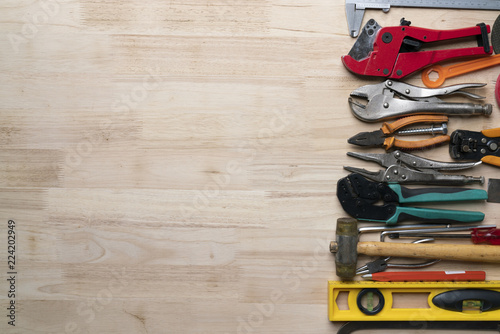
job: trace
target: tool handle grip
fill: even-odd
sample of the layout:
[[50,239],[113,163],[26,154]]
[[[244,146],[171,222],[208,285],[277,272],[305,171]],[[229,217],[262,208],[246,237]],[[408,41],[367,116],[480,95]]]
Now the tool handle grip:
[[500,127],[496,128],[494,128],[482,130],[481,132],[483,135],[491,138],[500,137]]
[[471,235],[472,242],[476,244],[485,243],[493,245],[500,245],[500,230],[496,228],[484,229],[480,228],[476,228],[472,230]]
[[391,123],[385,122],[382,124],[381,129],[385,135],[391,134],[397,130],[412,124],[419,123],[444,123],[448,122],[448,117],[444,115],[417,115],[411,116],[401,118]]
[[[500,158],[496,152],[496,155],[489,155],[485,156],[480,160],[482,161],[489,164],[497,166],[500,166]],[[493,128],[491,129],[486,129],[481,131],[482,134],[487,137],[492,138],[496,138],[500,137],[500,128]]]
[[416,207],[403,207],[399,206],[395,208],[395,213],[386,222],[387,225],[394,225],[400,222],[414,220],[414,221],[431,222],[460,223],[466,223],[479,222],[484,220],[484,213],[476,211],[444,210],[446,209],[435,209]]
[[481,161],[488,164],[496,166],[500,166],[500,157],[496,156],[489,155],[482,158]]
[[[450,136],[446,135],[440,135],[442,136],[437,136],[423,140],[408,141],[406,140],[400,140],[393,137],[389,138],[384,142],[384,146],[386,150],[387,150],[394,146],[401,149],[413,149],[426,148],[439,145],[450,141]],[[389,139],[390,141],[389,145],[386,145],[386,143]]]
[[409,244],[380,242],[360,242],[357,246],[357,250],[358,254],[363,254],[373,256],[393,256],[413,258],[422,258],[477,262],[500,263],[500,247],[489,245],[467,245],[445,244]]
[[480,189],[460,188],[449,188],[445,187],[431,188],[408,188],[395,183],[387,185],[398,195],[399,203],[417,203],[434,202],[455,201],[488,200],[488,193],[484,190]]

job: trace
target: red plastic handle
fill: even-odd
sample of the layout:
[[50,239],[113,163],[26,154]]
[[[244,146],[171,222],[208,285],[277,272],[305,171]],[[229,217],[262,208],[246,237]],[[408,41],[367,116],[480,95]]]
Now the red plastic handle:
[[478,228],[474,228],[471,234],[471,236],[472,242],[476,244],[484,243],[494,245],[500,245],[500,230],[496,228],[484,229]]

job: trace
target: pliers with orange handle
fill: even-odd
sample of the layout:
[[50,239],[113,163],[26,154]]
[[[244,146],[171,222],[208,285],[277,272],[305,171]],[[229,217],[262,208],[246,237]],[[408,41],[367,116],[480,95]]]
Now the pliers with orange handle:
[[[348,143],[360,146],[375,147],[383,147],[387,150],[394,147],[401,149],[417,149],[430,147],[449,142],[450,140],[450,136],[446,135],[447,131],[446,122],[448,121],[448,117],[443,115],[416,115],[402,118],[394,122],[390,123],[385,122],[379,130],[368,132],[362,132],[348,139]],[[417,123],[435,124],[438,123],[442,124],[440,128],[434,128],[424,129],[427,131],[420,131],[420,133],[430,133],[431,135],[442,133],[441,135],[426,139],[413,141],[402,140],[394,137],[397,133],[397,131],[409,125],[415,124]],[[419,129],[417,129],[413,132],[419,133]]]
[[480,161],[497,166],[500,166],[500,128],[495,128],[491,129],[487,129],[480,132],[461,130],[454,131],[451,136],[450,147],[449,149],[451,157],[455,159]]

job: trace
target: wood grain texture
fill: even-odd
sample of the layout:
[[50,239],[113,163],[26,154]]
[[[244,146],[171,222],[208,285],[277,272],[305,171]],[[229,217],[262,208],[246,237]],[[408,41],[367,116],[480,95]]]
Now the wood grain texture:
[[[0,276],[0,333],[334,333],[339,326],[327,320],[327,281],[336,279],[334,261],[327,247],[334,237],[336,219],[345,215],[336,198],[336,181],[347,174],[341,166],[353,165],[374,170],[379,166],[345,157],[351,148],[345,140],[357,132],[373,130],[376,125],[362,123],[351,115],[346,99],[354,88],[375,81],[350,74],[339,61],[355,41],[348,36],[343,0],[316,0],[182,1],[10,0],[0,3],[1,54],[0,109]],[[402,16],[419,26],[445,30],[494,22],[497,12],[393,8],[387,15],[379,11],[366,12],[365,21],[373,16],[382,26],[397,25]],[[449,121],[450,130],[465,128],[477,131],[499,126],[500,115],[494,99],[494,85],[500,70],[494,68],[447,80],[447,84],[482,81],[489,85],[476,91],[495,106],[491,117],[454,117]],[[16,221],[16,327],[8,325],[7,237],[9,220]],[[487,270],[487,279],[500,279],[498,265],[443,262],[432,269]],[[485,224],[499,224],[497,203],[466,203],[459,208],[486,212]],[[449,160],[446,146],[416,153],[433,159]],[[470,173],[498,178],[499,168],[481,164]],[[407,78],[409,83],[421,85],[418,75]]]

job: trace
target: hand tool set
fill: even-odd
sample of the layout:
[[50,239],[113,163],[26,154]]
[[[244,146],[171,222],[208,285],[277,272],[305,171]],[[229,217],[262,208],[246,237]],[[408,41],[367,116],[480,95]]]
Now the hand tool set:
[[456,261],[477,262],[500,263],[500,248],[493,245],[435,244],[412,243],[408,244],[404,243],[374,242],[359,242],[356,218],[340,218],[337,220],[336,235],[336,240],[331,242],[330,247],[330,251],[335,254],[336,274],[344,280],[352,280],[354,276],[362,271],[356,269],[357,261],[357,255],[361,254],[373,256],[392,256],[397,255],[402,257],[413,258],[438,259]]
[[[364,329],[418,329],[418,322],[427,329],[500,331],[500,281],[486,281],[486,272],[465,270],[441,271],[421,270],[443,260],[469,262],[500,263],[500,231],[496,225],[466,224],[483,222],[485,215],[478,211],[435,208],[435,204],[456,206],[458,202],[470,207],[473,203],[500,202],[500,180],[490,178],[487,190],[461,187],[468,185],[484,185],[484,176],[459,175],[458,171],[473,168],[482,163],[500,167],[500,128],[484,129],[480,131],[456,130],[449,134],[448,122],[452,116],[492,115],[492,103],[464,102],[464,98],[480,101],[485,98],[469,90],[483,89],[484,83],[466,83],[445,87],[438,87],[449,77],[499,63],[499,56],[491,56],[493,50],[500,52],[500,17],[496,20],[489,40],[490,26],[481,22],[475,26],[450,30],[435,30],[414,26],[403,18],[398,26],[383,27],[373,19],[369,20],[357,36],[365,8],[381,8],[387,11],[393,6],[487,9],[500,9],[500,0],[476,2],[453,0],[438,4],[432,0],[412,1],[346,0],[346,12],[350,35],[358,38],[347,55],[342,57],[343,65],[354,74],[381,78],[385,81],[361,86],[350,93],[348,103],[355,118],[369,123],[385,121],[378,129],[357,133],[347,140],[349,144],[369,148],[382,147],[385,153],[347,152],[349,157],[378,163],[382,168],[377,171],[348,166],[343,168],[351,173],[337,181],[337,196],[344,211],[352,217],[337,219],[335,240],[330,243],[330,252],[335,254],[336,274],[342,281],[329,281],[329,320],[334,321],[354,321],[343,326],[338,333],[348,333]],[[448,143],[450,157],[458,161],[436,161],[403,151],[437,147]],[[426,303],[422,308],[394,306],[403,295],[412,300],[412,296],[424,295]],[[469,39],[478,44],[472,47],[425,49],[428,44],[463,42]],[[399,80],[417,71],[422,71],[422,79],[428,88],[411,85]],[[380,241],[360,241],[360,235],[367,232],[380,232]],[[442,66],[436,63],[462,58],[480,57],[461,64]],[[378,257],[357,268],[358,254]],[[390,260],[396,256],[410,259],[410,263],[396,263]],[[426,136],[418,140],[400,139],[409,135]],[[358,226],[358,222],[382,223],[383,225]],[[429,75],[435,71],[440,78],[433,82]],[[421,222],[425,224],[397,225],[402,222]],[[412,270],[391,272],[385,270],[395,268]],[[500,89],[498,84],[496,98],[500,102]],[[441,239],[453,241],[431,243]],[[428,127],[413,128],[424,124]],[[405,185],[421,185],[410,188]]]
[[[444,66],[436,64],[426,68],[422,71],[421,78],[424,85],[430,88],[436,88],[442,85],[446,79],[490,67],[500,64],[500,16],[498,16],[494,23],[491,34],[491,38],[493,49],[496,54],[495,56],[485,57],[460,63]],[[431,74],[437,75],[437,79],[431,79]]]
[[[449,224],[445,226],[439,226],[429,227],[429,225],[404,225],[387,227],[382,229],[379,227],[373,227],[369,228],[363,227],[358,228],[358,233],[381,231],[380,236],[380,241],[384,243],[386,235],[392,239],[402,237],[412,233],[421,235],[421,239],[412,242],[417,243],[430,242],[436,240],[432,236],[436,233],[440,232],[444,233],[464,231],[473,231],[476,229],[481,230],[482,235],[485,230],[496,229],[496,225],[463,225],[453,226]],[[417,269],[427,267],[441,261],[440,259],[431,260],[426,262],[420,263],[403,264],[399,263],[389,263],[390,257],[380,258],[370,262],[363,266],[357,268],[355,274],[358,275],[378,273],[384,271],[389,268],[410,269]],[[484,241],[491,241],[486,243],[494,244],[495,236],[487,236],[479,240]],[[466,234],[454,234],[463,237],[472,238]]]

